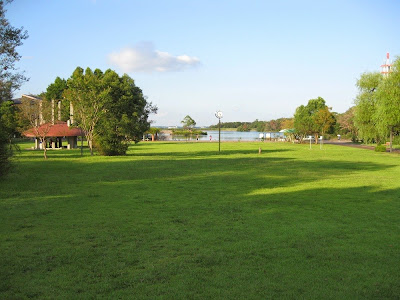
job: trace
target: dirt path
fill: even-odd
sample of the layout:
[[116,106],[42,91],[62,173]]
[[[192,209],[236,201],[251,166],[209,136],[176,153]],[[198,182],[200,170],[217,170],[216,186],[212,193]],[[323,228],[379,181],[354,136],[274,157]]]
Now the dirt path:
[[[366,149],[373,150],[376,148],[373,146],[369,146],[355,143],[350,140],[342,140],[338,141],[324,141],[325,144],[330,144],[344,146],[357,148],[361,148]],[[392,152],[399,153],[400,153],[400,150],[398,149],[392,149]],[[388,148],[386,152],[390,152]]]

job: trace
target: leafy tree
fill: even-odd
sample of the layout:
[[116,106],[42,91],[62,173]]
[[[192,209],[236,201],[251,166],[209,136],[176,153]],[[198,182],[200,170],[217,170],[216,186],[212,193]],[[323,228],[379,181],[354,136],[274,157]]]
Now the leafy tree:
[[[46,91],[45,96],[48,99],[58,101],[56,102],[61,101],[61,112],[57,112],[61,114],[61,121],[67,121],[70,117],[70,106],[69,108],[70,103],[68,99],[65,99],[65,98],[63,94],[64,92],[67,88],[67,82],[66,80],[59,77],[57,77],[54,82],[48,86]],[[58,109],[59,108],[56,108],[56,114]]]
[[105,110],[105,103],[110,99],[110,88],[106,86],[103,80],[102,81],[103,73],[97,69],[94,72],[88,67],[85,72],[82,68],[77,67],[67,82],[68,89],[65,92],[65,97],[73,104],[74,112],[74,119],[78,121],[79,126],[83,129],[90,149],[91,155],[93,155],[93,143],[96,133],[96,128],[100,119],[104,116]]
[[130,141],[138,142],[141,138],[144,132],[149,129],[150,125],[148,118],[150,113],[155,113],[158,109],[150,103],[147,102],[140,88],[135,85],[134,80],[125,74],[121,78],[115,71],[107,70],[104,74],[101,70],[97,69],[93,72],[89,67],[84,72],[82,68],[78,67],[67,81],[68,88],[64,93],[65,97],[72,103],[76,117],[77,122],[84,131],[91,151],[91,155],[93,155],[93,148],[95,143],[100,153],[106,155],[120,155],[125,154]]
[[8,159],[12,153],[12,145],[11,140],[15,132],[17,125],[16,115],[15,112],[15,108],[9,100],[5,102],[0,103],[0,177],[5,174],[8,170],[10,166]]
[[376,94],[376,114],[375,118],[378,130],[381,136],[390,136],[390,152],[392,152],[393,134],[400,129],[400,57],[393,63],[392,71],[387,77],[380,81]]
[[290,118],[282,120],[281,127],[281,129],[293,129],[294,127],[294,120],[293,118]]
[[[6,101],[12,99],[13,92],[19,88],[23,82],[27,80],[23,73],[19,73],[15,65],[21,58],[16,49],[17,47],[21,46],[24,39],[28,38],[27,32],[22,28],[16,28],[10,25],[5,16],[4,1],[0,1],[0,103],[1,107],[0,116],[0,176],[6,173],[9,166],[9,162],[8,160],[11,155],[10,146],[10,133],[16,129],[9,126],[14,126],[14,111],[9,105],[4,103]],[[5,1],[9,3],[10,1]]]
[[322,135],[329,131],[336,121],[334,116],[331,112],[329,107],[325,106],[326,107],[321,108],[317,111],[313,117],[313,120],[319,133]]
[[354,120],[354,114],[355,108],[354,106],[350,108],[345,112],[345,113],[337,115],[337,119],[338,133],[343,134],[351,134],[352,139],[354,142],[357,138],[357,128],[355,127]]
[[196,123],[188,114],[181,122],[183,125],[184,129],[191,131],[196,124]]
[[376,117],[377,103],[377,96],[376,94],[378,87],[382,81],[383,78],[381,74],[377,72],[370,73],[363,73],[360,78],[357,82],[357,86],[359,90],[359,94],[357,96],[355,100],[356,105],[354,111],[354,123],[357,129],[360,138],[367,142],[376,140],[375,141],[379,142],[382,138],[377,129],[377,121]]
[[50,122],[45,123],[44,119],[45,120],[49,120],[51,115],[52,108],[51,107],[51,102],[42,95],[43,99],[34,100],[27,98],[22,97],[21,102],[18,108],[20,118],[24,121],[27,126],[24,129],[30,128],[32,133],[35,137],[39,139],[42,144],[44,158],[47,159],[47,150],[46,146],[49,132],[53,124]]
[[12,99],[12,93],[20,87],[22,83],[28,79],[23,74],[18,72],[15,64],[19,61],[21,57],[15,49],[23,44],[23,40],[28,38],[28,33],[22,28],[16,28],[10,25],[8,21],[5,17],[4,1],[0,1],[0,99],[3,101]]
[[248,123],[244,123],[238,127],[237,130],[237,131],[242,132],[247,132],[251,130],[250,125]]
[[144,134],[150,127],[150,123],[148,120],[150,113],[156,113],[157,108],[147,101],[143,94],[141,89],[135,85],[134,80],[126,74],[120,77],[115,71],[107,70],[104,74],[103,79],[104,83],[109,89],[109,96],[104,105],[105,110],[103,116],[99,121],[99,125],[96,130],[96,135],[95,140],[100,152],[106,155],[122,155],[126,154],[130,141],[139,142]]
[[157,139],[157,135],[161,132],[161,129],[159,128],[154,127],[150,127],[146,132],[150,134],[152,138],[152,141],[155,141]]
[[314,135],[316,144],[318,141],[318,135],[321,131],[321,124],[316,122],[316,119],[320,113],[320,110],[326,108],[326,104],[324,99],[320,97],[309,100],[306,106],[302,105],[297,108],[294,117],[294,126],[297,133],[301,140],[307,135]]

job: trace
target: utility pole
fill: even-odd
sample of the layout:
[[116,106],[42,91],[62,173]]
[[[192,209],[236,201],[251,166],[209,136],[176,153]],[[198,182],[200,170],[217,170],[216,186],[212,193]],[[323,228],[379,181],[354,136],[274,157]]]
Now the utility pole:
[[219,120],[218,126],[219,130],[219,153],[220,151],[221,135],[221,121],[220,121],[223,116],[222,112],[221,111],[217,111],[215,114],[215,115]]

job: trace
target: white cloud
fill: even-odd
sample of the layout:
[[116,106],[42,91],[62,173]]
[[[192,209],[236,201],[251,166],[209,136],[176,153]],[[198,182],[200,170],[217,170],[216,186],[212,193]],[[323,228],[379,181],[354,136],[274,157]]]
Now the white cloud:
[[182,71],[182,70],[200,65],[200,61],[198,58],[185,55],[174,56],[166,52],[155,50],[153,43],[142,43],[130,48],[126,48],[108,55],[108,59],[109,63],[121,69],[122,71],[127,72],[135,71],[150,72],[156,71],[157,72]]

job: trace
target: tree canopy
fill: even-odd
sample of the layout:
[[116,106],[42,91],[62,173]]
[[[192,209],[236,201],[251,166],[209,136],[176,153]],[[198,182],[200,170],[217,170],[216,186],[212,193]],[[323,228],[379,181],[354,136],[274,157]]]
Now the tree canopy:
[[359,138],[367,142],[373,141],[380,143],[385,141],[389,136],[390,146],[390,151],[392,151],[393,136],[400,131],[400,58],[397,58],[394,62],[390,73],[383,75],[377,72],[362,73],[357,82],[359,92],[355,100],[354,117],[354,123],[358,131]]
[[19,72],[16,66],[21,57],[17,51],[17,47],[21,46],[24,40],[28,38],[28,32],[22,28],[14,28],[5,17],[4,1],[0,0],[0,5],[0,97],[1,101],[11,100],[13,92],[19,88],[23,82],[27,80],[23,73]]
[[17,51],[17,48],[23,44],[23,40],[28,38],[28,33],[22,28],[14,28],[5,17],[6,10],[4,8],[5,2],[0,0],[0,107],[0,176],[4,174],[9,166],[9,158],[12,154],[10,144],[10,134],[14,133],[16,128],[15,115],[15,110],[8,104],[4,103],[4,102],[12,99],[13,92],[19,88],[27,79],[22,73],[18,71],[16,64],[20,59],[21,57]]
[[370,73],[363,73],[358,80],[356,84],[359,90],[359,93],[355,99],[354,122],[358,130],[359,137],[367,142],[372,141],[379,141],[381,139],[377,129],[376,123],[377,121],[376,116],[377,98],[376,92],[383,78],[381,74],[377,72],[372,72]]
[[103,73],[100,69],[93,71],[89,68],[84,71],[82,68],[78,67],[67,81],[67,89],[64,94],[68,100],[72,103],[74,112],[74,118],[79,126],[84,130],[92,155],[94,143],[101,153],[107,155],[120,155],[125,154],[130,141],[138,142],[144,133],[150,126],[148,119],[150,113],[156,113],[157,108],[147,101],[140,88],[135,85],[134,80],[127,75],[119,76],[115,71],[107,70]]
[[300,139],[303,139],[305,135],[315,135],[315,141],[317,144],[318,135],[326,133],[331,127],[335,121],[334,117],[330,110],[327,106],[325,100],[321,97],[317,97],[319,98],[309,100],[306,106],[302,105],[297,108],[294,117],[294,127]]
[[184,119],[180,122],[182,123],[185,130],[191,130],[196,124],[196,123],[193,118],[192,118],[188,115],[186,115]]

